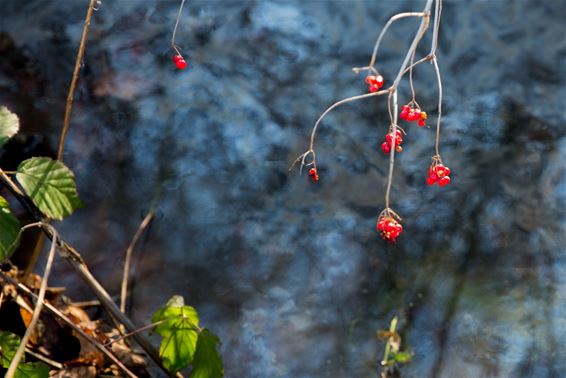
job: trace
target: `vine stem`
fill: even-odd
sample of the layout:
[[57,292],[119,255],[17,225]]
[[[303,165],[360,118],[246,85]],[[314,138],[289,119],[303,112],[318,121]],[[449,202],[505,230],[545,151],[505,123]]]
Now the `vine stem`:
[[380,33],[375,43],[370,62],[368,67],[373,67],[375,63],[377,56],[378,50],[382,40],[386,32],[393,22],[403,18],[410,17],[423,17],[425,14],[422,12],[406,12],[404,13],[400,13],[391,17],[386,24]]
[[181,55],[179,50],[175,42],[176,34],[180,20],[181,15],[185,0],[181,0],[181,5],[180,5],[175,24],[172,35],[171,44],[172,48],[176,51],[178,55]]
[[134,248],[144,231],[148,226],[153,219],[155,214],[152,208],[141,222],[137,230],[127,248],[126,252],[123,275],[121,289],[121,297],[120,308],[121,312],[126,313],[126,306],[129,274],[130,270],[132,256]]
[[316,122],[311,133],[309,148],[309,150],[314,150],[314,146],[316,134],[319,125],[325,116],[337,107],[347,103],[367,98],[379,96],[389,92],[387,90],[383,90],[377,92],[364,94],[350,97],[336,102],[333,104],[323,112]]
[[86,45],[86,41],[91,21],[92,14],[95,7],[96,0],[90,0],[89,5],[85,19],[81,38],[77,54],[73,73],[67,97],[62,131],[60,137],[57,155],[57,160],[62,161],[65,142],[70,125],[70,120],[72,109],[74,96],[76,85],[81,67]]
[[424,16],[421,21],[418,31],[414,38],[402,64],[395,80],[390,90],[391,92],[388,99],[388,107],[392,97],[393,101],[393,118],[389,121],[391,121],[393,135],[391,139],[391,146],[389,168],[385,198],[386,209],[390,207],[390,195],[393,177],[395,156],[396,134],[397,129],[398,105],[398,97],[397,88],[406,68],[429,24],[430,9],[432,4],[432,0],[427,0],[424,11],[422,12]]
[[44,271],[36,304],[32,314],[32,318],[21,341],[19,346],[11,361],[5,376],[7,378],[13,378],[20,362],[24,355],[26,346],[34,330],[42,310],[49,276],[51,271],[55,255],[56,248],[59,237],[57,231],[51,226],[42,222],[37,222],[25,226],[21,228],[18,238],[27,229],[34,227],[45,227],[49,228],[53,236]]
[[439,148],[440,140],[440,127],[442,112],[442,86],[440,72],[436,56],[434,56],[432,61],[434,66],[438,84],[438,116],[437,121],[436,134],[435,149],[436,155],[440,156]]

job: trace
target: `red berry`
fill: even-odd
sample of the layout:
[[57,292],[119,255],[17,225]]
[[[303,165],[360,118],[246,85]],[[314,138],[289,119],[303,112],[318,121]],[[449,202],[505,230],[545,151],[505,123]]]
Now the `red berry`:
[[449,176],[445,176],[441,178],[440,178],[438,182],[439,187],[440,186],[444,186],[449,184],[451,180]]
[[382,150],[385,154],[389,154],[391,151],[391,144],[386,142],[384,142],[381,144],[381,148]]
[[182,58],[174,63],[177,65],[175,66],[180,70],[186,69],[187,65],[186,61]]
[[401,132],[398,130],[396,130],[395,134],[392,133],[394,132],[392,132],[387,134],[385,137],[386,142],[390,145],[392,142],[394,134],[395,135],[395,143],[396,146],[401,144],[403,141]]
[[375,77],[375,81],[378,86],[381,87],[382,87],[384,83],[384,79],[381,75],[377,75],[377,77]]
[[444,167],[445,176],[450,176],[451,171],[450,168],[446,167]]
[[420,119],[424,121],[425,120],[428,118],[427,113],[423,111],[420,114]]
[[374,93],[378,91],[380,87],[377,85],[371,84],[373,85],[369,85],[369,91],[372,93]]
[[311,176],[316,176],[317,174],[317,172],[316,167],[315,169],[314,167],[310,169],[308,174]]
[[440,178],[447,176],[446,171],[446,167],[440,164],[435,167],[435,169],[436,175]]
[[409,114],[408,111],[403,110],[402,112],[401,110],[400,117],[402,119],[407,120],[408,114]]
[[436,181],[437,180],[430,176],[429,175],[426,179],[426,183],[430,186],[434,185],[434,184]]
[[418,126],[420,127],[424,127],[425,125],[425,120],[423,120],[422,118],[418,120]]
[[403,147],[399,145],[398,144],[395,148],[396,152],[401,152],[403,151]]
[[183,60],[183,57],[181,55],[177,54],[173,56],[173,62],[177,63],[178,61]]

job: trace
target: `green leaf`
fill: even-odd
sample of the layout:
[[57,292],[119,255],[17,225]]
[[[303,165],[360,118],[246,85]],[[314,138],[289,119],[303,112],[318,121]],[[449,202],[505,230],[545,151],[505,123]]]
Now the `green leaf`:
[[156,311],[152,317],[152,322],[164,321],[155,327],[155,331],[163,337],[160,348],[160,355],[163,360],[164,366],[172,372],[176,372],[187,367],[193,359],[196,347],[198,336],[198,329],[199,319],[196,310],[190,306],[185,306],[183,297],[179,296],[174,296],[167,302],[166,306]]
[[9,367],[10,363],[18,348],[20,343],[20,338],[16,335],[10,332],[0,331],[0,363],[2,367],[7,368]]
[[0,109],[0,148],[12,137],[18,132],[19,128],[19,121],[18,116],[8,110],[4,105]]
[[401,363],[406,363],[410,362],[412,358],[412,354],[408,352],[396,352],[391,354],[391,358],[396,362]]
[[60,220],[69,215],[82,206],[82,204],[78,196],[74,176],[72,172],[61,162],[45,157],[35,157],[24,161],[18,166],[16,177],[26,193],[37,207],[46,215],[50,218]]
[[190,378],[222,378],[224,372],[222,360],[220,355],[217,350],[217,347],[220,343],[219,338],[207,329],[204,329],[199,335],[193,361],[193,368],[191,372]]
[[8,202],[4,198],[0,196],[0,261],[7,259],[13,252],[17,246],[20,228],[20,224],[17,218],[11,213]]
[[15,378],[49,378],[49,370],[50,370],[48,366],[42,363],[37,362],[35,363],[21,363],[16,370],[15,374]]

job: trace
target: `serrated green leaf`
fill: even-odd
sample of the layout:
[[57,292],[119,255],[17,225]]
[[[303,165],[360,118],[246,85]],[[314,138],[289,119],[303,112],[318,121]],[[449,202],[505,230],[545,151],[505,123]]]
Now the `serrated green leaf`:
[[20,343],[20,337],[10,332],[0,331],[0,363],[2,367],[7,368],[9,367],[10,363],[18,348]]
[[18,116],[8,110],[4,105],[0,109],[0,148],[12,137],[19,131],[19,121]]
[[49,370],[50,370],[48,366],[42,363],[37,362],[35,363],[21,363],[16,370],[15,374],[15,378],[49,378]]
[[12,213],[6,200],[0,196],[0,261],[7,259],[13,252],[17,246],[18,239],[20,228],[20,224],[17,218]]
[[185,368],[192,362],[196,347],[198,336],[198,329],[199,319],[196,310],[190,306],[185,306],[183,298],[179,296],[174,296],[168,302],[166,306],[156,311],[152,317],[152,322],[164,321],[155,328],[155,332],[159,334],[163,337],[160,348],[160,356],[162,357],[164,366],[171,371],[175,372]]
[[220,343],[220,339],[206,328],[199,334],[193,361],[193,368],[191,372],[190,378],[222,378],[224,372],[222,360],[217,348]]
[[46,215],[50,218],[60,220],[69,215],[82,206],[82,204],[78,196],[74,176],[71,170],[66,167],[63,163],[46,157],[35,157],[24,161],[18,167],[16,177],[26,193],[37,207]]

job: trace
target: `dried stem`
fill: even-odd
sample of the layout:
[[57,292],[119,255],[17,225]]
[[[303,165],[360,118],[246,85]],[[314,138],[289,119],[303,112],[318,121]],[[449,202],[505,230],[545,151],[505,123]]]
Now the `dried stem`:
[[131,263],[131,259],[135,245],[139,239],[154,217],[154,212],[152,208],[148,213],[141,222],[126,251],[125,263],[122,282],[121,289],[121,297],[120,308],[121,312],[126,313],[126,306],[129,274]]
[[73,103],[75,89],[81,67],[86,45],[86,41],[90,25],[92,14],[95,7],[96,0],[90,0],[89,5],[85,19],[81,38],[78,52],[77,53],[73,74],[68,93],[64,117],[63,128],[60,137],[58,148],[57,159],[62,161],[63,154],[66,137],[70,126],[70,120]]
[[41,227],[49,228],[53,236],[52,241],[42,279],[37,301],[33,312],[31,321],[28,325],[25,333],[21,340],[20,344],[10,363],[10,364],[5,376],[7,378],[13,378],[15,374],[21,359],[24,355],[26,346],[34,330],[42,310],[48,281],[55,255],[58,238],[59,238],[56,230],[50,225],[43,223],[34,223],[23,227],[20,231],[20,234],[29,228],[38,226]]
[[176,34],[180,20],[181,15],[183,7],[185,0],[181,0],[181,5],[180,5],[173,32],[171,41],[171,45],[178,55],[181,55],[180,51],[175,42]]
[[437,119],[436,138],[435,147],[436,155],[440,155],[439,149],[440,139],[440,127],[442,112],[442,86],[440,72],[436,56],[435,55],[432,61],[434,66],[438,84],[438,115]]
[[425,12],[408,12],[404,13],[400,13],[391,17],[386,24],[380,33],[375,43],[370,62],[368,67],[372,67],[375,65],[377,54],[381,41],[385,34],[388,29],[392,23],[400,19],[408,17],[421,17],[425,16]]
[[390,90],[391,92],[389,99],[393,98],[393,118],[391,121],[392,125],[391,125],[393,134],[391,141],[391,146],[389,168],[386,193],[385,196],[385,202],[386,208],[390,208],[390,195],[393,176],[394,167],[396,135],[397,126],[398,108],[397,88],[410,59],[414,54],[419,43],[428,27],[429,21],[430,8],[432,4],[432,0],[427,0],[425,8],[422,13],[425,15],[422,19],[417,33],[400,68],[397,76]]

